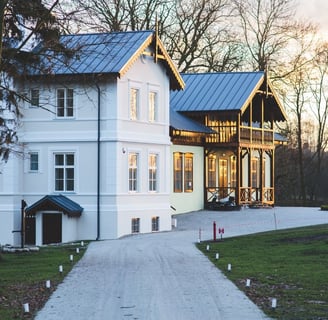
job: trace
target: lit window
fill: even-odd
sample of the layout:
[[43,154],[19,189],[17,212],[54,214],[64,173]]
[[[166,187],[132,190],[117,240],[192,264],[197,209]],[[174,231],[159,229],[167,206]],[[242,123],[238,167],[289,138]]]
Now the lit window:
[[139,90],[134,88],[131,88],[130,91],[130,119],[132,120],[136,120],[138,119],[139,105]]
[[231,159],[231,187],[235,188],[236,186],[236,182],[237,178],[236,177],[236,156],[232,156]]
[[74,154],[72,153],[62,153],[58,154],[55,154],[55,191],[74,191]]
[[158,216],[156,217],[152,217],[152,232],[159,231],[159,218]]
[[258,168],[259,162],[257,158],[252,158],[251,163],[251,185],[253,188],[257,188],[260,186],[258,185],[259,179],[259,172]]
[[213,188],[217,187],[216,186],[217,167],[216,156],[214,155],[210,155],[208,159],[208,187]]
[[136,192],[138,187],[138,154],[136,153],[130,153],[129,156],[129,191],[133,191]]
[[148,162],[149,178],[149,191],[157,191],[157,155],[155,154],[151,154],[150,153]]
[[183,175],[182,168],[183,154],[181,153],[174,153],[174,192],[182,192],[182,179]]
[[157,121],[157,93],[155,92],[149,92],[149,120],[150,122],[154,122]]
[[187,192],[192,192],[193,190],[193,155],[189,153],[186,153],[184,159],[184,191]]
[[39,106],[39,89],[31,89],[30,96],[30,98],[31,106],[35,107]]
[[58,89],[57,92],[57,117],[73,117],[74,114],[73,109],[73,89]]
[[32,171],[38,171],[39,169],[39,156],[37,152],[32,152],[30,153],[29,154],[30,161],[29,170]]
[[134,233],[139,233],[140,231],[140,218],[133,218],[131,222],[131,232]]

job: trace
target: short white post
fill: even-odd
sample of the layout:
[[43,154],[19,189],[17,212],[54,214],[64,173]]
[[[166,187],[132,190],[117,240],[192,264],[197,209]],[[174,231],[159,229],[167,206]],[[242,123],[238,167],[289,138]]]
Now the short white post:
[[61,265],[59,265],[59,272],[62,273],[63,271],[63,266]]
[[30,312],[29,309],[29,303],[25,303],[23,304],[24,312],[25,313],[29,313]]
[[76,253],[79,254],[79,248],[76,248]]
[[232,267],[230,263],[228,265],[228,269],[227,267],[228,271],[231,271]]
[[219,253],[216,253],[216,260],[220,259],[219,258]]
[[81,245],[83,248],[84,244],[84,241],[81,241]]
[[50,280],[47,280],[46,283],[46,288],[50,289],[49,288],[51,287],[51,283]]
[[272,305],[271,305],[274,310],[277,306],[277,299],[276,298],[272,298]]
[[73,256],[71,253],[70,258],[70,262],[73,262],[74,257]]
[[246,282],[246,287],[250,287],[250,283],[251,283],[250,279],[247,279]]
[[207,252],[208,251],[210,250],[210,246],[208,244],[206,247]]

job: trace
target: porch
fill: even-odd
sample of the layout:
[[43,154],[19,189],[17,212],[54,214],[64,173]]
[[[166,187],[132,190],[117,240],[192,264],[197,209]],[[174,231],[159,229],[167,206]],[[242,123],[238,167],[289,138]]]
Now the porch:
[[[222,207],[237,206],[239,207],[243,205],[268,205],[272,206],[274,203],[274,187],[242,187],[238,188],[226,187],[219,187],[211,188],[207,187],[205,191],[206,195],[205,204],[205,209],[216,209]],[[237,204],[236,199],[239,199]]]

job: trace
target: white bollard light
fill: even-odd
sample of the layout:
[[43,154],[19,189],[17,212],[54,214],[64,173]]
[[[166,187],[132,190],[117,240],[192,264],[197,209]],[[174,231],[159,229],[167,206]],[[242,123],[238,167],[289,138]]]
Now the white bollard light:
[[232,267],[231,264],[228,264],[228,268],[227,266],[228,271],[231,271]]
[[277,299],[276,298],[272,298],[272,304],[271,305],[274,310],[277,306]]
[[74,257],[73,256],[71,253],[70,258],[70,262],[73,262]]
[[76,253],[79,254],[79,248],[76,248]]
[[216,260],[220,259],[219,258],[219,253],[216,253]]
[[46,283],[46,288],[50,289],[49,288],[51,287],[51,283],[50,280],[47,280]]
[[30,312],[29,309],[29,303],[24,303],[26,304],[23,304],[24,313],[29,313]]
[[210,247],[208,244],[206,247],[207,252],[208,250],[209,252]]
[[250,279],[247,279],[246,282],[246,287],[250,287],[250,283],[251,283]]
[[59,265],[59,272],[62,273],[63,271],[63,266],[61,265]]
[[83,248],[84,244],[84,241],[81,241],[81,245]]

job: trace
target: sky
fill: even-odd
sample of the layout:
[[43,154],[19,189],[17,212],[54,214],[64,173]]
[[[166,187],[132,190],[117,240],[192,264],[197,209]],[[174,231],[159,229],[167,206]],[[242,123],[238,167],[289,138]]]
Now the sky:
[[322,32],[324,37],[328,35],[328,1],[326,0],[297,0],[299,1],[298,14],[301,18],[308,19],[320,25],[321,32]]

